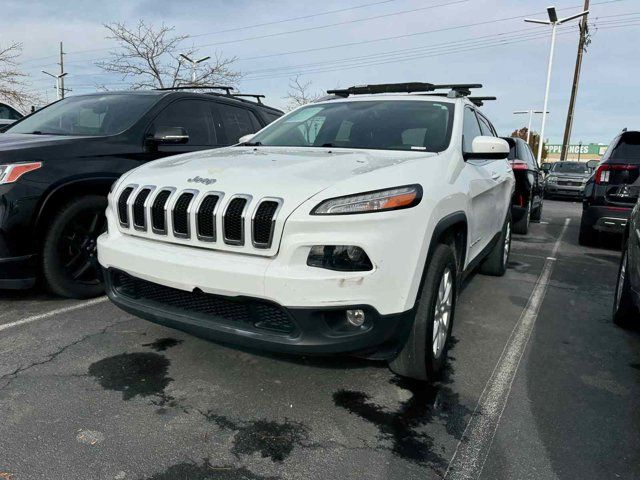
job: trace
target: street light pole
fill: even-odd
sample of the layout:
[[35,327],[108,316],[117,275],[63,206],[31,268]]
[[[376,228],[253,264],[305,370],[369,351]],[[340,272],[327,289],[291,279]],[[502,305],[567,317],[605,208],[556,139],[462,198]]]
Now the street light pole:
[[515,111],[512,113],[517,114],[527,114],[529,115],[527,131],[527,136],[526,141],[528,144],[530,140],[530,136],[532,120],[533,114],[539,114],[543,112],[544,111],[529,109],[531,110]]
[[188,62],[191,63],[191,80],[192,84],[195,84],[196,80],[196,69],[198,64],[207,60],[211,58],[209,55],[198,60],[194,60],[185,54],[180,54],[180,58],[181,57]]
[[63,92],[61,86],[61,82],[63,78],[68,74],[66,73],[62,73],[58,75],[55,75],[43,70],[41,72],[55,79],[56,81],[57,100],[64,98],[63,96]]
[[556,30],[557,26],[574,19],[582,17],[588,14],[588,10],[582,12],[562,19],[558,19],[555,7],[552,6],[547,8],[549,20],[525,19],[525,22],[547,25],[551,25],[551,42],[549,58],[543,110],[542,117],[542,121],[537,158],[539,165],[541,161],[546,121],[547,109],[549,97],[550,85],[556,35]]

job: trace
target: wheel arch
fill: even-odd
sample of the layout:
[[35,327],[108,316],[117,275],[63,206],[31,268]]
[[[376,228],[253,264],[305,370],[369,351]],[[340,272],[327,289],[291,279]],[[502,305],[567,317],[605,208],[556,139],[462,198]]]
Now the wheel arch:
[[34,216],[34,224],[35,236],[39,246],[41,243],[42,235],[51,218],[52,214],[64,204],[72,199],[85,195],[98,195],[107,196],[112,185],[120,177],[117,175],[106,175],[102,176],[97,176],[78,178],[65,181],[57,185],[45,194]]

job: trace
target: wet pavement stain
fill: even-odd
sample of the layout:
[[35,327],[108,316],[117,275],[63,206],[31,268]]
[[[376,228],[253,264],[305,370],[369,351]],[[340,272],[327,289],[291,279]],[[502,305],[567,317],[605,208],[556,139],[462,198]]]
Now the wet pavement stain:
[[336,405],[373,424],[380,430],[381,440],[391,440],[390,450],[398,456],[407,460],[424,465],[428,465],[438,471],[445,470],[449,460],[435,451],[433,439],[430,434],[419,429],[435,422],[443,424],[448,434],[457,439],[461,439],[469,417],[474,412],[460,403],[458,394],[453,392],[445,383],[450,383],[446,374],[441,382],[432,384],[395,377],[389,382],[412,393],[411,397],[402,403],[397,410],[391,411],[372,402],[369,396],[363,392],[347,390],[341,390],[333,394],[334,401]]
[[234,442],[231,452],[235,455],[249,455],[259,452],[263,458],[270,458],[275,462],[282,462],[290,455],[295,447],[308,439],[309,430],[305,425],[295,422],[286,421],[282,423],[273,421],[261,420],[246,422],[235,421],[208,411],[205,416],[208,420],[215,423],[222,429],[236,431]]
[[154,350],[158,352],[162,351],[166,351],[168,349],[183,343],[183,340],[180,340],[172,338],[162,338],[158,339],[151,343],[141,344],[145,347],[149,347]]
[[202,465],[191,463],[182,463],[171,466],[164,471],[146,478],[146,480],[276,480],[280,477],[268,477],[255,474],[243,467],[238,468],[232,467],[221,467],[213,466],[206,461]]
[[167,376],[170,361],[163,356],[155,353],[126,353],[103,359],[90,365],[88,373],[96,379],[104,389],[122,392],[123,400],[129,400],[137,396],[143,397],[157,396],[169,402],[171,398],[164,393],[164,389],[173,379]]

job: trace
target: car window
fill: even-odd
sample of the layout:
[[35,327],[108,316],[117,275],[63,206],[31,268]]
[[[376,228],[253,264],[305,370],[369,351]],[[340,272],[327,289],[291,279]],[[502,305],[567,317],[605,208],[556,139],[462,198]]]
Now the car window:
[[558,162],[554,164],[551,171],[558,173],[567,173],[584,174],[589,173],[589,170],[585,163],[575,161],[577,162]]
[[495,136],[494,130],[486,118],[482,115],[478,113],[478,118],[480,125],[482,135],[487,136]]
[[619,140],[612,150],[609,159],[629,163],[640,163],[640,132],[625,132],[620,136]]
[[18,120],[18,119],[22,118],[22,115],[14,109],[10,107],[7,105],[0,103],[0,119]]
[[212,126],[212,121],[209,106],[211,102],[192,99],[174,101],[169,105],[153,120],[151,128],[152,132],[161,127],[181,127],[185,129],[189,137],[188,145],[198,146],[215,145],[217,144],[215,132]]
[[450,142],[454,111],[453,103],[405,100],[401,101],[378,100],[374,101],[360,101],[337,102],[309,105],[301,108],[276,121],[268,126],[252,140],[266,146],[323,147],[392,150],[406,150],[439,152],[445,150]]
[[52,104],[38,111],[10,127],[7,131],[11,133],[29,134],[35,132],[54,135],[94,136],[113,135],[123,132],[137,121],[143,113],[147,111],[156,103],[157,99],[156,95],[134,94],[99,94],[83,96],[70,97]]
[[523,140],[522,145],[523,149],[525,152],[526,157],[528,160],[529,165],[533,170],[537,170],[539,169],[538,164],[536,158],[531,149],[529,145],[524,141]]
[[239,138],[245,135],[253,133],[259,129],[254,125],[259,125],[257,119],[251,117],[253,113],[244,108],[226,104],[218,103],[217,108],[223,128],[226,133],[226,139],[228,144],[234,144],[238,142]]
[[466,107],[465,109],[463,123],[463,152],[471,152],[473,139],[477,136],[482,135],[481,129],[476,116],[474,112],[471,108]]

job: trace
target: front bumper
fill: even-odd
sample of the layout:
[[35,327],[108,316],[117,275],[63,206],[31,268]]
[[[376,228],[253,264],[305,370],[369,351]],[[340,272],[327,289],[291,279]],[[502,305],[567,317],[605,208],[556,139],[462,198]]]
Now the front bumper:
[[33,287],[36,282],[37,264],[37,259],[36,255],[27,255],[25,256],[0,258],[0,289],[27,289]]
[[584,192],[584,186],[569,186],[554,184],[545,184],[545,196],[557,196],[578,197],[582,197]]
[[231,297],[204,293],[197,290],[190,292],[165,286],[137,278],[115,269],[105,269],[106,290],[110,299],[123,310],[153,322],[187,332],[203,338],[259,349],[286,353],[318,355],[343,353],[382,359],[393,358],[408,336],[415,315],[412,310],[398,314],[381,315],[369,305],[351,305],[347,307],[362,309],[365,313],[365,323],[359,327],[349,326],[345,319],[346,307],[287,308],[272,302],[250,297]]

